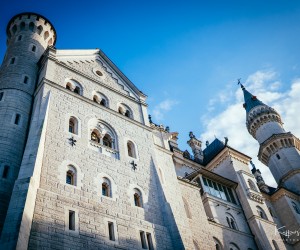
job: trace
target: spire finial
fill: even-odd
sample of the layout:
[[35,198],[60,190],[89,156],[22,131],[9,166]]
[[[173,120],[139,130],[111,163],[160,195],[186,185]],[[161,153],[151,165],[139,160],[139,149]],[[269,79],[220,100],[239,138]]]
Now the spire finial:
[[239,78],[238,80],[237,78],[238,84],[239,85],[240,85],[243,91],[245,88],[241,82],[241,78]]

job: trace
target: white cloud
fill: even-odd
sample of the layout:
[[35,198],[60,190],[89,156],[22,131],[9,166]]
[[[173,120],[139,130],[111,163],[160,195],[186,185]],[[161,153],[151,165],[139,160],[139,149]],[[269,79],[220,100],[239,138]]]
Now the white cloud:
[[164,116],[164,114],[172,109],[174,105],[178,104],[178,102],[174,100],[168,99],[165,100],[161,102],[157,105],[154,108],[152,112],[153,116],[155,119],[155,120],[159,121],[163,120]]
[[[213,140],[215,135],[220,139],[226,136],[229,138],[228,144],[232,147],[252,157],[256,167],[260,169],[265,180],[269,185],[276,186],[275,180],[267,167],[258,161],[257,156],[259,148],[259,144],[248,132],[245,123],[245,112],[242,107],[243,99],[243,95],[240,87],[235,93],[235,98],[230,98],[231,102],[227,104],[224,111],[210,117],[203,117],[205,130],[201,136],[202,140]],[[281,94],[278,89],[282,84],[277,80],[278,76],[275,71],[269,71],[258,71],[248,77],[245,83],[247,89],[265,103],[275,108],[280,114],[284,122],[284,127],[286,131],[290,131],[297,136],[300,135],[300,118],[299,114],[300,100],[300,78],[291,83],[290,89]],[[215,104],[214,98],[210,104]],[[213,110],[213,107],[209,107],[209,110]]]

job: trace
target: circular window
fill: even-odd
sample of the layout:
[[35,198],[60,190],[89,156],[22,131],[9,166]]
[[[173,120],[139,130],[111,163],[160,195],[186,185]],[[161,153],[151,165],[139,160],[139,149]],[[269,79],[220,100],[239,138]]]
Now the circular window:
[[96,70],[96,74],[99,76],[103,76],[102,72],[98,70]]

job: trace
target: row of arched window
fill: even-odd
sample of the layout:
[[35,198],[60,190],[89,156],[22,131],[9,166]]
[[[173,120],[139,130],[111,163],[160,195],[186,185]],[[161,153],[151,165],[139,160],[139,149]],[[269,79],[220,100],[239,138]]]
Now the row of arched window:
[[[33,23],[35,22],[30,22],[29,24],[24,22],[21,22],[19,26],[19,31],[23,31],[28,30],[34,32],[35,32],[39,35],[43,36],[43,37],[45,41],[48,39],[50,35],[49,31],[45,31],[43,34],[43,27],[44,26],[40,25],[36,27],[37,26]],[[18,30],[18,25],[16,24],[15,23],[11,29],[11,33],[7,34],[11,37],[11,36],[16,34]],[[48,44],[49,46],[53,44],[53,40],[51,37],[48,42]],[[18,39],[22,40],[21,39],[19,36]]]
[[[102,196],[107,197],[113,198],[113,190],[112,181],[107,177],[102,177],[101,181],[100,179],[101,185],[101,192]],[[66,179],[65,183],[69,185],[76,186],[77,186],[78,180],[78,176],[76,167],[70,165],[67,167],[66,174]],[[133,191],[132,201],[135,206],[138,207],[143,207],[143,198],[142,193],[139,188],[134,188]]]
[[[110,148],[117,151],[117,147],[116,142],[117,144],[116,136],[114,132],[106,126],[102,125],[100,125],[96,128],[92,129],[92,130],[90,134],[90,141],[96,144],[104,146]],[[78,121],[78,119],[73,116],[69,118],[68,131],[73,134],[77,134],[78,135],[79,126]],[[126,144],[127,148],[127,152],[128,156],[133,158],[137,158],[137,152],[136,145],[130,140],[128,140]]]
[[[81,84],[74,80],[70,80],[68,81],[67,81],[65,86],[66,88],[67,89],[79,95],[83,95],[83,89],[81,85]],[[109,103],[109,99],[103,94],[99,92],[97,92],[93,94],[93,101],[98,104],[108,108],[110,108]],[[133,113],[131,109],[126,104],[122,103],[118,105],[117,112],[129,118],[133,119]]]

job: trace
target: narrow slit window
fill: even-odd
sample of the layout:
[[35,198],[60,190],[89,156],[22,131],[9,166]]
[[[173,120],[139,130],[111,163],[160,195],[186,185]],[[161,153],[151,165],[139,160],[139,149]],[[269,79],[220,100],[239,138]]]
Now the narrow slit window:
[[142,247],[143,249],[147,249],[147,245],[145,237],[145,232],[144,231],[140,231],[140,235]]
[[36,46],[33,45],[32,48],[32,52],[36,52]]
[[0,92],[0,101],[2,101],[3,100],[4,92]]
[[19,35],[18,37],[18,41],[21,41],[22,39],[22,35]]
[[13,57],[12,59],[11,57],[10,64],[13,64],[11,65],[15,64],[15,58]]
[[153,250],[154,249],[153,246],[152,238],[150,233],[148,233],[146,234],[147,238],[147,241],[149,250]]
[[114,241],[115,241],[114,227],[114,223],[112,222],[108,222],[108,228],[109,236],[109,240]]
[[75,211],[69,210],[69,230],[75,231]]
[[15,122],[13,122],[17,125],[19,125],[20,119],[20,114],[16,114],[15,118]]
[[6,179],[8,177],[9,167],[10,166],[4,166],[4,169],[2,174],[2,178]]
[[280,160],[281,158],[279,154],[276,154],[277,159]]
[[27,76],[25,76],[23,82],[25,84],[27,84],[29,79],[29,77]]

